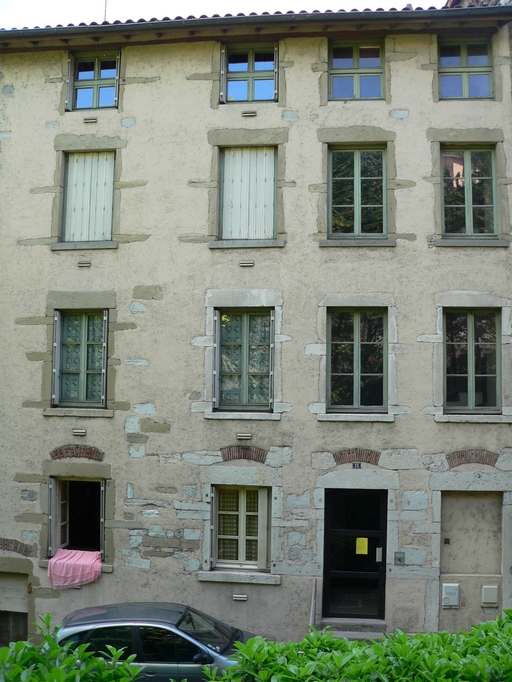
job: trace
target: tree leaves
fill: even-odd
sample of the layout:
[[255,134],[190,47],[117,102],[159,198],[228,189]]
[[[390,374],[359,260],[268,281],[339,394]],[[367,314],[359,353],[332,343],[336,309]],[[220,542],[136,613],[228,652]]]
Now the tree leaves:
[[222,676],[205,669],[208,681],[237,682],[512,682],[512,611],[505,611],[505,616],[472,627],[469,632],[451,633],[446,632],[417,634],[412,636],[398,630],[376,642],[356,642],[335,638],[330,631],[318,632],[315,628],[299,642],[269,642],[260,637],[253,638],[245,644],[237,643],[236,665],[223,672]]
[[52,629],[50,613],[40,618],[41,623],[37,626],[43,641],[37,645],[30,641],[11,642],[8,647],[0,648],[0,682],[131,682],[137,679],[140,673],[140,668],[130,665],[136,656],[131,656],[121,662],[122,650],[117,650],[113,647],[107,646],[110,656],[104,657],[87,650],[87,645],[81,645],[73,649],[69,644],[62,646],[58,644],[56,637],[58,628]]

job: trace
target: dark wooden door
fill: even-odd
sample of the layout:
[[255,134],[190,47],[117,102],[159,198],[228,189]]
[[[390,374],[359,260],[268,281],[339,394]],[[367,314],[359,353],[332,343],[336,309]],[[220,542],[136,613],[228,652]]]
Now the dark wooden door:
[[328,489],[325,496],[325,538],[324,561],[323,617],[340,617],[384,619],[385,600],[387,503],[387,490],[350,490]]

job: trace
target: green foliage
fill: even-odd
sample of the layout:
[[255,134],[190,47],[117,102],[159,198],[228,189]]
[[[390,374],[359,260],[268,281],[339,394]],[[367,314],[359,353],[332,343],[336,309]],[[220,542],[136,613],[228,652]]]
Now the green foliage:
[[207,680],[229,682],[512,682],[512,611],[506,611],[505,616],[472,627],[470,631],[454,634],[446,632],[417,634],[410,637],[398,630],[375,642],[352,642],[345,639],[335,639],[330,631],[319,632],[314,629],[298,643],[281,643],[267,641],[260,637],[253,638],[246,644],[237,643],[236,664],[218,677],[216,671],[205,670]]
[[122,650],[118,651],[113,647],[108,646],[108,654],[104,657],[87,650],[87,645],[81,645],[73,649],[68,645],[60,646],[56,639],[57,629],[51,629],[51,616],[47,614],[39,619],[43,622],[38,627],[43,640],[38,646],[30,641],[13,642],[7,647],[0,648],[0,682],[133,682],[141,670],[135,666],[130,665],[135,656],[128,657],[125,661],[121,661]]

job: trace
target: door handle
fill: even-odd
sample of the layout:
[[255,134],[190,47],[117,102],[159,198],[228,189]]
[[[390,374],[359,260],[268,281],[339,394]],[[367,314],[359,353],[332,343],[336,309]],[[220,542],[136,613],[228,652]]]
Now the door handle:
[[382,556],[383,548],[381,547],[377,547],[376,550],[376,556],[375,561],[378,562],[382,562]]

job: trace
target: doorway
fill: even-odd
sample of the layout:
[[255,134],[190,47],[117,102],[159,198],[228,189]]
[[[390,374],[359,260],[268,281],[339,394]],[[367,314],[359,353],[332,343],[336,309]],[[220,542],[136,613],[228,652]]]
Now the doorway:
[[387,498],[387,490],[352,490],[326,489],[325,496],[324,586],[323,591],[323,617],[367,618],[384,619],[385,607]]

